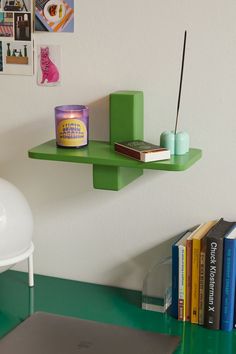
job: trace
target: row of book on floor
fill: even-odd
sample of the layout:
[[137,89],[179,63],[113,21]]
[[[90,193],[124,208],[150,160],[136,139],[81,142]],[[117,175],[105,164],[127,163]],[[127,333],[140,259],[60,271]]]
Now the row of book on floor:
[[236,222],[230,222],[221,218],[220,220],[210,221],[205,223],[186,232],[172,246],[172,301],[171,312],[174,317],[180,320],[202,325],[207,328],[212,329],[220,329],[229,331],[236,327],[236,298],[235,294],[236,288]]

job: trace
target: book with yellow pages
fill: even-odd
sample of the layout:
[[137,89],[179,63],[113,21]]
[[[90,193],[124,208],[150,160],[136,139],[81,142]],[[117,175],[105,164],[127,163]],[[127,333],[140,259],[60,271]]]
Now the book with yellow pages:
[[[192,238],[192,273],[191,296],[191,323],[199,324],[199,304],[200,282],[200,259],[201,243],[203,239],[214,225],[216,224],[216,221],[210,221],[205,223],[200,225],[200,226],[193,235]],[[200,313],[202,310],[201,308]]]

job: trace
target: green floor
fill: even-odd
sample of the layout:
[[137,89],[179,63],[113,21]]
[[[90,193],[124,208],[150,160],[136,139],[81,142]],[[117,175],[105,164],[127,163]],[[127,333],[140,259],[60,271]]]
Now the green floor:
[[184,353],[189,354],[211,354],[227,354],[236,353],[236,329],[230,333],[219,331],[211,331],[199,326],[186,323],[179,322],[169,316],[142,310],[141,307],[141,293],[137,291],[133,291],[61,279],[36,275],[35,278],[35,288],[29,289],[27,285],[27,274],[20,272],[8,271],[0,275],[0,336],[4,335],[34,311],[43,311],[58,314],[76,317],[147,330],[156,331],[163,333],[178,335],[182,338],[181,345],[176,352],[176,354]]

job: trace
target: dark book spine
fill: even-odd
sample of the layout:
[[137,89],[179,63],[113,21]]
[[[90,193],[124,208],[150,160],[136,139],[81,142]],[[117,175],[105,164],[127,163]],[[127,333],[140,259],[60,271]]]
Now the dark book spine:
[[206,252],[205,275],[205,300],[204,323],[204,327],[211,329],[219,329],[220,327],[221,300],[222,280],[223,253],[223,238],[219,238],[209,237],[206,241]]
[[140,152],[132,150],[129,149],[123,146],[119,145],[116,145],[115,143],[115,151],[128,156],[133,158],[139,160],[141,159],[141,155]]
[[179,270],[178,251],[178,247],[175,243],[173,246],[172,244],[172,299],[171,312],[172,316],[178,319],[178,294],[179,288],[178,284]]

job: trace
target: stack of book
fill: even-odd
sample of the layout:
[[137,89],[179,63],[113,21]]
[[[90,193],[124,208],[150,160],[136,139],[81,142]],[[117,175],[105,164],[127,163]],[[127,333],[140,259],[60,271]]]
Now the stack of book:
[[207,328],[212,329],[220,329],[229,331],[236,327],[236,297],[235,293],[236,289],[236,222],[229,222],[221,218],[220,220],[210,221],[200,225],[191,230],[186,232],[176,243],[172,245],[172,302],[171,311],[172,315],[180,320],[202,325]]

